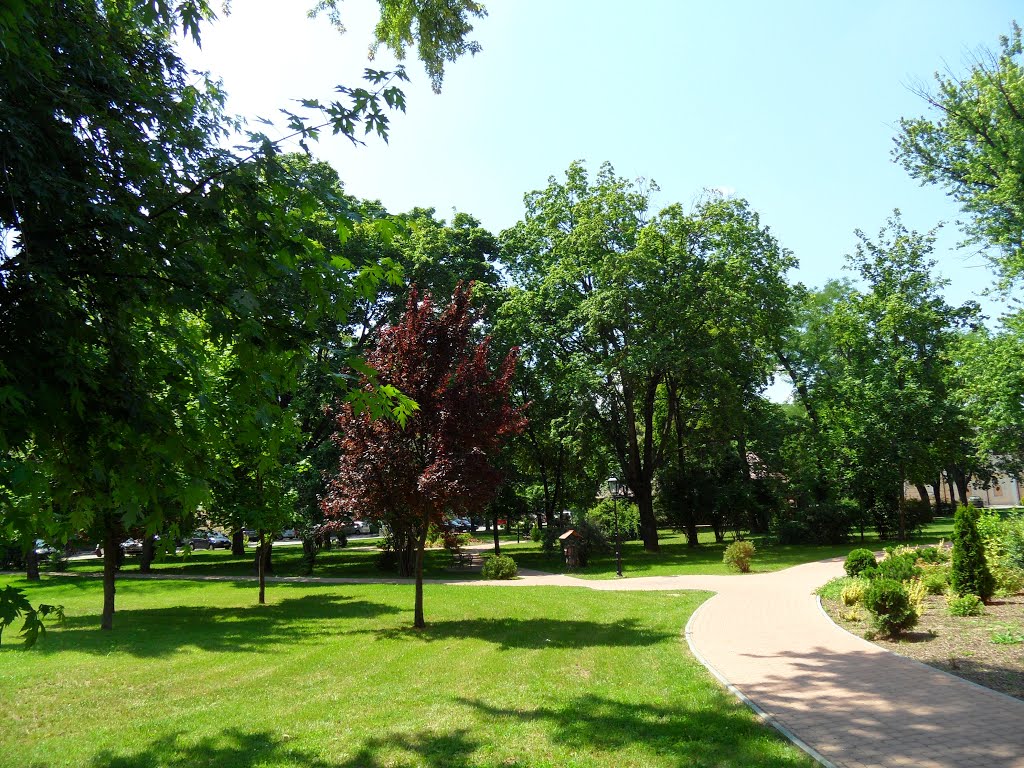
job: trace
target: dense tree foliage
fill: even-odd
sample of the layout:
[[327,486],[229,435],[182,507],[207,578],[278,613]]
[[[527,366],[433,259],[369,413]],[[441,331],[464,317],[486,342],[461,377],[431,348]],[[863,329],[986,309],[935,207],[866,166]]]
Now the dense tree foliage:
[[424,627],[422,584],[424,550],[430,525],[443,525],[446,516],[478,513],[496,493],[501,477],[493,463],[502,445],[525,426],[525,417],[509,401],[508,392],[515,365],[515,353],[510,353],[495,367],[490,359],[488,339],[477,340],[474,328],[480,315],[471,308],[471,291],[458,287],[449,305],[438,309],[430,296],[410,295],[406,312],[398,324],[384,328],[365,360],[384,387],[394,387],[412,398],[419,407],[404,425],[392,420],[375,419],[346,405],[337,412],[335,438],[341,457],[324,506],[333,517],[344,514],[382,521],[392,534],[396,551],[414,553],[416,582],[415,627]]
[[[223,148],[235,125],[223,116],[223,95],[213,81],[188,73],[174,44],[179,32],[199,41],[201,26],[213,17],[204,0],[157,3],[69,0],[16,3],[0,16],[3,56],[0,60],[0,350],[0,488],[4,531],[29,541],[42,529],[59,538],[92,525],[102,527],[107,560],[103,627],[111,627],[116,553],[125,529],[141,526],[151,533],[187,518],[208,495],[211,473],[223,467],[216,403],[234,407],[240,430],[260,422],[300,368],[324,315],[343,318],[357,294],[368,296],[384,276],[380,265],[355,265],[331,254],[308,233],[305,218],[315,206],[314,179],[297,179],[266,135],[252,134],[241,153]],[[340,87],[337,102],[304,102],[320,122],[292,114],[289,124],[303,145],[325,127],[356,140],[357,130],[387,135],[386,107],[404,108],[404,99],[389,73],[367,71],[372,89]],[[414,7],[386,2],[378,34],[385,44],[423,42],[420,51],[434,76],[461,49],[466,14],[478,15],[483,9],[434,3]],[[262,390],[249,385],[218,389],[255,396],[216,400],[224,354],[237,372],[271,382]],[[345,210],[329,212],[337,238],[352,230]],[[377,398],[379,412],[392,405]]]
[[701,202],[690,215],[674,205],[648,222],[648,188],[620,179],[606,163],[592,181],[581,163],[569,167],[564,184],[553,177],[546,189],[526,195],[526,219],[502,235],[515,286],[501,312],[518,320],[528,359],[541,360],[551,355],[559,361],[564,391],[580,401],[577,410],[597,422],[639,507],[645,549],[659,548],[654,505],[654,477],[672,449],[672,429],[684,434],[699,420],[696,411],[707,407],[731,439],[730,420],[741,418],[745,404],[763,387],[771,370],[770,341],[787,322],[785,270],[793,263],[744,202],[714,198]]
[[952,73],[935,74],[936,91],[920,93],[933,110],[933,116],[900,120],[900,133],[896,140],[896,156],[915,178],[944,186],[974,220],[970,230],[980,243],[994,246],[996,250],[991,258],[1005,285],[1024,276],[1024,156],[1021,152],[1024,141],[1024,45],[1020,27],[1014,22],[1010,35],[1001,37],[999,51],[980,53],[965,76]]

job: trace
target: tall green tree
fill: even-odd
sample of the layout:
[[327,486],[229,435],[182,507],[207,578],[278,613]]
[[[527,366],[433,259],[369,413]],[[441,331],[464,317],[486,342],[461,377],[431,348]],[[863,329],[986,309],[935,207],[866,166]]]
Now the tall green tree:
[[978,53],[966,74],[936,73],[934,91],[920,90],[920,94],[932,110],[927,117],[901,119],[894,155],[915,178],[943,186],[972,218],[969,230],[976,242],[994,247],[988,254],[1005,287],[1024,276],[1024,98],[1024,44],[1020,27],[1014,22],[1009,35],[1000,37],[999,50]]
[[962,332],[978,319],[978,308],[974,301],[953,307],[941,295],[946,282],[934,274],[934,233],[920,234],[904,227],[897,211],[874,241],[858,231],[859,245],[849,259],[851,268],[864,284],[831,306],[826,320],[831,344],[829,359],[820,366],[829,375],[816,386],[814,405],[845,470],[847,487],[868,508],[878,509],[884,529],[894,517],[897,536],[904,538],[907,533],[903,487],[905,482],[930,482],[942,467],[965,458],[959,440],[966,428],[960,413],[955,408],[950,383],[956,345]]
[[993,463],[995,469],[1020,476],[1024,471],[1024,312],[1018,311],[1004,317],[999,328],[993,333],[981,326],[964,338],[958,356],[962,385],[957,392],[958,404],[965,410],[977,452],[976,461]]
[[[223,114],[223,95],[214,82],[187,71],[174,44],[180,32],[199,42],[201,27],[213,17],[205,0],[153,3],[106,0],[66,0],[58,3],[25,1],[0,17],[0,288],[0,521],[5,529],[23,530],[40,522],[26,519],[25,506],[8,502],[30,496],[33,473],[25,471],[26,456],[45,465],[47,509],[61,509],[63,534],[101,522],[106,546],[103,628],[112,627],[117,541],[127,527],[159,528],[170,515],[193,509],[208,495],[210,432],[207,346],[229,350],[241,360],[269,364],[272,379],[305,347],[319,315],[331,311],[331,287],[346,264],[333,262],[296,224],[302,208],[273,209],[269,220],[247,216],[247,198],[270,200],[291,183],[277,159],[277,146],[264,135],[250,135],[250,148],[237,154],[222,147],[235,126]],[[325,128],[357,140],[357,130],[387,135],[387,107],[404,108],[404,97],[389,74],[369,71],[371,89],[340,87],[337,102],[303,102],[319,123],[294,114],[288,122],[303,145]],[[388,46],[417,40],[428,64],[441,66],[460,50],[469,17],[480,15],[482,8],[432,3],[409,7],[385,1],[379,36]],[[301,298],[268,288],[286,277],[302,287]],[[372,267],[349,271],[348,282],[377,278]]]
[[509,310],[529,319],[531,332],[524,338],[527,347],[541,339],[562,362],[568,390],[583,398],[601,429],[639,508],[644,548],[657,551],[658,537],[654,506],[654,476],[670,451],[672,420],[661,417],[667,398],[676,404],[707,391],[708,382],[716,382],[722,408],[715,416],[729,419],[729,408],[762,388],[772,367],[767,341],[787,322],[785,271],[793,262],[745,203],[715,198],[704,201],[689,215],[675,205],[648,221],[648,201],[651,187],[620,179],[609,164],[604,164],[592,181],[581,163],[572,164],[563,183],[552,177],[546,189],[526,195],[526,219],[501,235],[510,272],[520,291],[510,299]]

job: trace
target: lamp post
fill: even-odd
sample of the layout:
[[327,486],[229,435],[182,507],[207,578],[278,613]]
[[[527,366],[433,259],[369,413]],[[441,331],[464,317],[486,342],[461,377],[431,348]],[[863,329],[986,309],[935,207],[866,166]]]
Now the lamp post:
[[615,530],[615,547],[617,570],[617,577],[621,578],[623,576],[621,558],[620,532],[617,511],[617,499],[622,486],[617,477],[608,477],[607,484],[608,488],[613,501],[613,515]]

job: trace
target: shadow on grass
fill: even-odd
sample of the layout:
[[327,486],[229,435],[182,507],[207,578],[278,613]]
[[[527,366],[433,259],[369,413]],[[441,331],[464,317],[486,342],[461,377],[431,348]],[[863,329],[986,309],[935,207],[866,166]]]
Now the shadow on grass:
[[696,768],[713,766],[727,768],[811,766],[811,760],[794,750],[784,749],[781,739],[744,713],[740,704],[695,710],[682,707],[640,705],[589,695],[574,698],[559,706],[508,710],[470,699],[456,700],[484,716],[484,722],[515,721],[542,732],[540,738],[531,738],[521,747],[515,744],[494,744],[492,729],[383,733],[367,737],[343,759],[332,760],[304,749],[302,736],[292,739],[266,731],[248,732],[235,728],[194,740],[179,732],[156,739],[145,747],[129,752],[105,750],[92,757],[89,768],[134,768],[159,765],[168,768],[253,768],[273,765],[282,768],[381,768],[398,765],[431,768],[478,768],[485,766],[521,768],[537,764],[556,765],[585,753],[593,758],[590,764],[615,764],[620,751],[627,751],[632,765],[648,756],[651,764]]
[[551,619],[547,618],[523,619],[508,618],[500,619],[481,618],[465,620],[430,622],[424,630],[417,631],[406,628],[389,628],[372,630],[354,630],[349,634],[367,634],[379,640],[401,640],[415,642],[447,641],[453,639],[479,639],[496,645],[500,650],[521,649],[605,647],[639,647],[655,645],[675,637],[675,633],[657,632],[646,628],[634,620],[610,624],[588,621]]
[[115,615],[115,631],[99,632],[99,616],[95,614],[68,617],[62,631],[50,633],[45,641],[37,646],[40,652],[48,654],[69,650],[100,654],[123,652],[139,657],[158,657],[172,654],[186,647],[195,647],[212,652],[272,652],[275,646],[316,640],[323,629],[323,620],[350,619],[368,619],[405,612],[395,606],[351,598],[335,594],[316,594],[284,599],[277,604],[223,607],[186,605],[162,608],[136,609],[119,609]]
[[194,741],[176,733],[159,738],[143,749],[126,755],[105,749],[90,761],[91,768],[141,768],[145,766],[162,766],[166,768],[253,768],[257,766],[273,765],[286,768],[336,768],[337,764],[326,762],[293,746],[290,741],[268,732],[247,733],[237,729],[229,729],[216,736],[209,736]]
[[568,754],[608,752],[608,765],[614,765],[616,751],[640,749],[663,760],[667,755],[678,767],[723,766],[810,766],[813,762],[801,753],[783,748],[785,741],[777,734],[753,719],[738,702],[723,702],[724,697],[711,697],[709,705],[702,708],[637,703],[590,694],[573,698],[558,706],[523,709],[506,709],[464,697],[461,701],[494,721],[511,720],[526,723],[541,721],[547,725],[550,741],[566,748]]
[[[91,768],[140,768],[144,766],[162,766],[166,768],[253,768],[272,765],[281,768],[380,768],[387,766],[415,764],[435,768],[469,768],[482,765],[472,754],[484,743],[464,730],[442,733],[392,734],[368,738],[351,757],[342,761],[327,760],[302,748],[298,739],[289,739],[264,731],[249,733],[236,729],[229,729],[216,736],[205,737],[194,741],[177,733],[155,740],[148,747],[126,754],[106,750],[96,755],[89,764]],[[524,768],[528,763],[502,762],[510,768]],[[395,753],[400,753],[404,759],[396,764]]]

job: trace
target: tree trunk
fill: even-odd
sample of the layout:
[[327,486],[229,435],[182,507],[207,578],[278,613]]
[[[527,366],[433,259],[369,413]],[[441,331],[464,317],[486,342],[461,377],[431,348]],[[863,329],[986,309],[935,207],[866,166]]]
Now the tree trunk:
[[905,541],[907,537],[906,524],[906,481],[905,476],[901,471],[900,476],[900,487],[899,496],[897,504],[898,508],[898,541]]
[[926,484],[918,482],[919,483],[915,483],[915,487],[921,499],[925,502],[930,504],[930,499]]
[[155,535],[144,535],[142,542],[142,551],[140,557],[140,565],[139,569],[141,573],[147,574],[151,572],[151,566],[155,558]]
[[268,539],[265,533],[261,531],[260,536],[260,544],[257,546],[254,557],[254,564],[258,573],[261,567],[266,574],[274,574],[274,569],[272,559],[272,547],[273,541]]
[[405,537],[399,542],[395,541],[396,551],[396,556],[398,564],[399,576],[403,578],[411,578],[415,573],[416,564],[415,560],[416,556],[416,542],[410,537]]
[[495,513],[494,518],[495,523],[494,528],[493,536],[494,550],[495,556],[500,555],[500,541],[498,528],[497,521],[497,513]]
[[30,581],[40,581],[39,564],[39,558],[35,550],[35,541],[33,540],[30,544],[26,553],[25,559],[26,571],[26,579]]
[[107,518],[104,534],[104,560],[103,581],[104,599],[101,623],[101,630],[112,630],[115,607],[115,588],[116,572],[119,566],[120,543],[116,528],[113,521]]
[[638,505],[640,521],[640,533],[646,552],[659,552],[657,525],[654,513],[652,487],[649,480],[631,478],[627,476],[627,482],[634,495],[633,501]]
[[969,496],[969,484],[970,476],[965,472],[960,469],[956,470],[955,479],[957,487],[961,500],[964,505],[967,505]]
[[241,527],[232,531],[232,556],[237,557],[245,557],[245,535]]
[[[416,548],[416,561],[415,568],[416,574],[415,597],[414,620],[414,628],[421,629],[425,628],[425,622],[423,606],[423,571],[425,544],[427,536],[427,531],[428,525],[424,523],[422,532],[419,537]],[[495,529],[497,532],[497,524],[495,524]]]
[[265,604],[265,567],[267,558],[263,556],[266,543],[265,533],[261,530],[259,536],[259,545],[257,549],[257,567],[259,586],[258,603],[261,605]]
[[[950,503],[951,509],[955,510],[957,505],[956,490],[951,471],[947,470],[946,477],[950,495]],[[961,499],[961,503],[965,503],[965,499]]]

